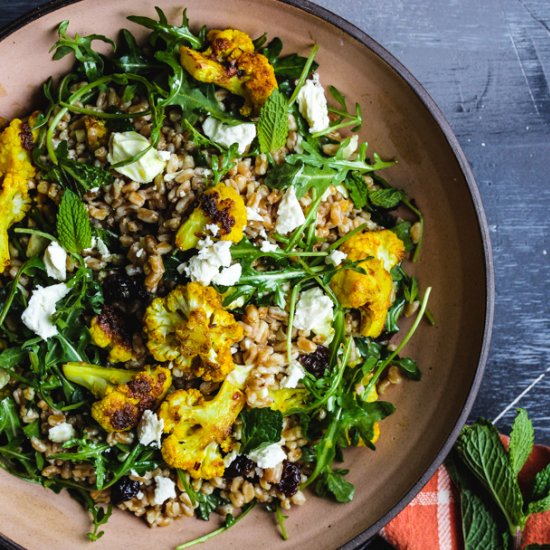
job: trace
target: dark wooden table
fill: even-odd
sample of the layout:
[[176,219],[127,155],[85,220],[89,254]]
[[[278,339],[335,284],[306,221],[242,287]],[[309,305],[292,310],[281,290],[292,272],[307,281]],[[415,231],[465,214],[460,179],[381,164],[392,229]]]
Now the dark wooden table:
[[[354,23],[376,39],[406,65],[427,89],[447,116],[472,166],[482,195],[491,233],[496,273],[497,295],[493,342],[485,377],[471,417],[483,416],[493,420],[509,407],[496,425],[507,432],[516,405],[527,408],[534,422],[539,442],[550,444],[550,242],[550,29],[550,1],[544,0],[315,0],[320,4]],[[0,26],[5,25],[31,8],[44,3],[30,0],[1,0]],[[532,390],[520,397],[533,384]]]

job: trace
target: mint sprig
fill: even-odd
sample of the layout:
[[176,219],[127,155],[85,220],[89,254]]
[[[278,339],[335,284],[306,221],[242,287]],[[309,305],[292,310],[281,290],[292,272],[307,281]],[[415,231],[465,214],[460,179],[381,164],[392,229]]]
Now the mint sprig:
[[92,237],[92,229],[85,205],[81,201],[75,193],[67,189],[64,193],[58,211],[56,222],[59,242],[67,251],[78,254],[84,249],[91,247]]
[[504,447],[496,429],[489,421],[481,420],[472,425],[464,427],[455,446],[455,451],[447,461],[447,466],[454,482],[460,490],[460,500],[463,532],[466,550],[521,548],[522,533],[528,518],[531,514],[550,510],[550,464],[535,476],[531,497],[527,498],[521,491],[517,477],[532,451],[534,438],[533,426],[525,410],[519,408],[513,424],[508,451]]
[[277,90],[274,90],[269,97],[261,109],[259,119],[257,125],[258,140],[261,153],[270,153],[279,150],[285,145],[289,129],[288,126],[288,103],[284,95]]

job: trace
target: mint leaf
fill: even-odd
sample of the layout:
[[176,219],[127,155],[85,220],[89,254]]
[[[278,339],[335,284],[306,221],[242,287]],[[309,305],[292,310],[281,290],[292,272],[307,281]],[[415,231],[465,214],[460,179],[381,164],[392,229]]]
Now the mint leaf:
[[517,415],[513,423],[510,436],[509,451],[509,457],[513,472],[516,476],[521,470],[532,451],[534,440],[534,431],[532,423],[528,417],[527,412],[523,409],[517,409]]
[[550,494],[545,497],[545,498],[529,503],[528,508],[528,514],[543,512],[550,510]]
[[464,427],[457,442],[457,450],[462,459],[474,474],[488,490],[505,516],[511,534],[515,535],[517,528],[524,524],[523,505],[523,498],[515,475],[495,427],[485,420],[476,424]]
[[368,197],[370,202],[375,206],[386,209],[391,209],[397,207],[403,198],[403,194],[400,190],[394,189],[377,189],[369,192]]
[[468,489],[463,489],[460,496],[462,520],[462,526],[465,550],[477,550],[481,548],[485,550],[502,550],[502,543],[497,524],[490,511],[485,504],[475,493]]
[[354,172],[351,172],[343,182],[345,187],[348,191],[351,198],[356,208],[361,209],[367,205],[369,192],[368,187],[362,175]]
[[532,496],[532,500],[538,500],[543,498],[550,494],[550,463],[545,468],[537,473],[535,477],[534,482]]
[[279,150],[285,145],[288,133],[288,103],[284,95],[275,88],[261,109],[260,116],[257,125],[258,140],[261,153],[270,153]]
[[241,443],[240,453],[243,454],[279,441],[281,437],[283,422],[283,418],[281,412],[266,408],[257,408],[243,411],[240,416],[242,422]]
[[214,492],[209,495],[201,493],[196,494],[198,505],[196,509],[196,514],[199,519],[206,521],[210,520],[210,514],[215,511],[219,507],[225,505],[228,501],[222,498],[219,494],[219,492]]
[[92,231],[86,208],[76,194],[69,190],[65,190],[60,204],[57,216],[57,228],[59,243],[68,251],[74,253],[80,253],[82,250],[91,246],[92,236]]

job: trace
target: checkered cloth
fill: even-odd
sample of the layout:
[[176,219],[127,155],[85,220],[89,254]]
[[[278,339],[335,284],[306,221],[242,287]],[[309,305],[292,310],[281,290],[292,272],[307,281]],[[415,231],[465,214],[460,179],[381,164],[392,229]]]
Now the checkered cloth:
[[[423,489],[400,514],[393,519],[380,533],[384,538],[398,550],[459,550],[463,548],[458,496],[445,467],[441,466]],[[523,538],[523,547],[533,543],[544,544],[550,543],[550,512],[532,514],[526,525]],[[536,446],[521,473],[519,479],[522,489],[528,493],[535,473],[550,463],[550,447]],[[508,439],[502,438],[506,445]]]

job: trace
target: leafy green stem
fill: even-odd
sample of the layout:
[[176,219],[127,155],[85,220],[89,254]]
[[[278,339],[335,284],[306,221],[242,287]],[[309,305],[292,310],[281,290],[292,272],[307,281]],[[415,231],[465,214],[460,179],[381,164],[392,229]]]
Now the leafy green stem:
[[293,104],[297,97],[299,92],[303,86],[308,76],[316,54],[319,48],[318,44],[314,44],[301,73],[293,93],[288,103],[289,108]]

